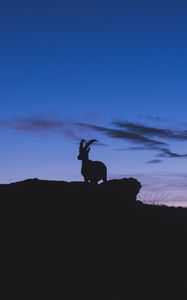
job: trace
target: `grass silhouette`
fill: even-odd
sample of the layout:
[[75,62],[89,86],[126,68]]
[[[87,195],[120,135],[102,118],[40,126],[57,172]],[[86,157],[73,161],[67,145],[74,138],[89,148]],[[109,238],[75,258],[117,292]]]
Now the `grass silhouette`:
[[164,205],[165,200],[167,199],[169,195],[167,195],[163,193],[154,192],[146,193],[141,193],[141,191],[138,195],[138,199],[143,203],[145,204],[160,205]]

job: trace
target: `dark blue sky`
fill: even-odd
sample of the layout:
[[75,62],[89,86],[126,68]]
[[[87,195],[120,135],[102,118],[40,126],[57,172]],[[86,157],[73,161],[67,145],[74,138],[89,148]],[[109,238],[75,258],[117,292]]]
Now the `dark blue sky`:
[[[175,200],[185,201],[186,156],[186,107],[187,91],[186,87],[187,75],[187,2],[179,0],[146,1],[142,0],[132,1],[55,1],[27,1],[7,0],[0,3],[0,99],[1,103],[0,118],[1,156],[0,161],[1,167],[0,182],[8,182],[33,177],[56,179],[81,180],[80,171],[80,163],[76,159],[79,139],[96,137],[109,147],[92,147],[92,158],[103,159],[108,165],[110,177],[131,175],[145,181],[145,191],[157,192],[156,188],[168,194],[175,195]],[[120,126],[114,122],[119,121],[136,123],[136,130],[126,126],[122,129],[125,133],[125,138],[119,134]],[[173,134],[166,132],[148,132],[145,126],[161,130],[171,130]],[[153,149],[156,141],[163,141],[164,149]],[[142,137],[154,139],[154,143],[148,147]],[[129,137],[129,132],[138,134],[141,127],[141,137]],[[78,126],[80,122],[84,123],[84,127]],[[164,187],[159,188],[164,181]],[[103,127],[99,129],[93,126]]]

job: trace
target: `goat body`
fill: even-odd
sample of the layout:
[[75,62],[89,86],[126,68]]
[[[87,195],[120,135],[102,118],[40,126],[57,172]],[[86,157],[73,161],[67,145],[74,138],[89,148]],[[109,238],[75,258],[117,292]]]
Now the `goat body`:
[[104,163],[98,161],[86,160],[88,161],[83,161],[82,164],[81,174],[83,175],[85,182],[90,182],[94,184],[96,184],[101,180],[103,180],[103,182],[107,181],[107,169]]

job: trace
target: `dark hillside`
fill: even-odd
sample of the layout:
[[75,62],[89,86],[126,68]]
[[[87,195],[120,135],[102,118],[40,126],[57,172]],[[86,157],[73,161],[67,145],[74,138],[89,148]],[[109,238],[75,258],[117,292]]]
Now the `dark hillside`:
[[179,208],[163,206],[147,205],[137,200],[137,196],[141,188],[141,183],[133,178],[124,178],[119,180],[110,180],[97,186],[80,182],[52,181],[33,179],[29,179],[19,182],[8,184],[4,184],[0,185],[1,212],[9,218],[11,216],[13,220],[19,216],[19,218],[33,218],[38,216],[39,222],[48,217],[56,219],[57,217],[61,220],[81,220],[85,219],[94,221],[95,219],[104,220],[115,219],[123,221],[128,220],[136,225],[139,221],[139,225],[148,222],[157,225],[162,223],[166,225],[168,224],[177,226],[181,224],[185,225],[187,222],[187,209],[180,207]]
[[68,239],[71,236],[82,238],[84,242],[93,235],[102,238],[102,240],[112,238],[122,241],[124,236],[132,242],[135,243],[141,240],[140,244],[145,241],[144,246],[149,240],[149,248],[152,242],[157,247],[161,239],[163,244],[167,240],[173,244],[174,239],[174,235],[178,240],[187,229],[187,209],[161,206],[146,205],[136,199],[141,187],[140,182],[133,178],[125,178],[120,180],[111,180],[98,186],[88,185],[83,182],[50,181],[34,179],[30,179],[23,181],[0,186],[0,210],[2,226],[6,230],[14,232],[15,229],[18,235],[27,237],[29,233],[40,240],[46,236],[50,237],[52,240],[64,234]]
[[14,209],[17,214],[23,214],[28,213],[37,214],[40,210],[41,216],[46,209],[49,213],[53,212],[60,215],[61,218],[79,218],[80,216],[84,218],[89,218],[94,215],[103,216],[110,214],[121,214],[124,206],[131,206],[135,204],[137,195],[141,187],[140,183],[136,180],[132,178],[116,180],[111,180],[103,184],[97,186],[86,184],[83,182],[48,181],[44,180],[32,179],[5,185],[0,185],[0,189],[1,205],[3,205],[10,210]]
[[100,228],[100,224],[105,223],[109,226],[117,226],[118,222],[121,223],[119,230],[124,231],[123,224],[128,224],[128,232],[135,230],[135,235],[140,230],[145,233],[150,231],[163,232],[165,228],[172,232],[183,229],[187,226],[187,209],[161,206],[146,205],[136,199],[141,187],[140,182],[133,178],[125,178],[120,180],[111,180],[98,186],[88,185],[83,182],[50,181],[34,179],[30,179],[23,181],[0,186],[1,210],[1,219],[13,226],[17,226],[19,221],[25,229],[28,226],[39,230],[41,223],[47,227],[51,225],[51,228],[59,223],[59,227],[55,228],[57,232],[61,230],[60,222],[64,222],[72,224],[76,223],[76,228],[83,225],[83,231],[90,226],[94,226]]
[[[102,299],[123,299],[130,292],[133,299],[138,288],[139,296],[149,292],[144,286],[146,280],[146,286],[155,286],[156,275],[159,271],[159,289],[166,285],[166,280],[170,282],[175,274],[174,268],[180,269],[184,267],[182,257],[184,259],[187,222],[187,209],[145,205],[136,199],[141,185],[134,177],[118,180],[112,180],[98,186],[88,185],[82,182],[49,181],[34,179],[30,179],[20,182],[0,186],[1,249],[6,262],[6,272],[11,269],[11,273],[14,278],[20,278],[21,286],[27,285],[26,277],[31,282],[37,281],[41,289],[48,290],[49,286],[44,285],[50,280],[59,287],[69,284],[70,286],[67,299],[74,299],[72,294],[80,295],[85,299]],[[55,298],[56,289],[52,289],[50,297]],[[98,298],[98,289],[103,292]],[[20,271],[23,277],[18,277]],[[177,264],[174,258],[177,257]],[[23,275],[26,274],[25,280]],[[76,293],[74,289],[76,285]]]

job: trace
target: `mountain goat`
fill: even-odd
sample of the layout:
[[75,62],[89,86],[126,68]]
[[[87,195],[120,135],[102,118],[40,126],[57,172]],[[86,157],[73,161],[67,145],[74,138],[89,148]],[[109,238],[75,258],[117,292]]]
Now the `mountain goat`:
[[83,176],[86,183],[91,182],[89,183],[97,184],[100,180],[104,180],[102,181],[105,182],[107,181],[107,169],[104,163],[103,163],[99,161],[95,161],[89,160],[88,154],[89,156],[90,147],[89,147],[93,142],[97,142],[97,140],[93,139],[92,139],[84,145],[84,144],[86,141],[85,140],[81,140],[79,150],[78,160],[82,160],[82,164],[81,173]]

